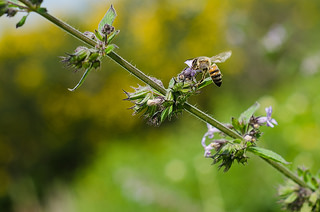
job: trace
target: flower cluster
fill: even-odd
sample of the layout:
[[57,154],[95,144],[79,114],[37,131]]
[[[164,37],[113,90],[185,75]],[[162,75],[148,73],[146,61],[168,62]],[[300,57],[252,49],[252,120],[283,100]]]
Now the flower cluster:
[[[23,26],[30,12],[30,10],[22,3],[18,1],[14,1],[0,0],[0,17],[5,14],[8,16],[6,17],[13,17],[19,12],[28,13],[22,17],[20,21],[16,24],[16,28]],[[43,1],[44,0],[30,0],[30,3],[35,7],[33,8],[39,12],[44,12],[48,11],[44,8],[40,7],[40,6]]]
[[308,211],[313,212],[320,211],[320,173],[316,176],[312,175],[309,169],[303,168],[298,168],[297,170],[298,176],[311,188],[302,187],[296,184],[290,180],[287,180],[286,185],[280,186],[278,190],[278,194],[281,198],[280,202],[283,206],[283,209],[294,211]]
[[98,29],[93,32],[86,31],[83,34],[97,43],[95,47],[90,49],[86,47],[81,46],[76,49],[73,54],[67,54],[67,56],[62,58],[62,62],[66,64],[66,66],[70,67],[76,70],[85,69],[85,71],[82,77],[77,85],[72,89],[68,90],[73,91],[81,85],[84,81],[88,74],[93,68],[95,69],[100,67],[102,58],[114,50],[117,46],[111,42],[120,31],[115,29],[112,24],[116,16],[116,13],[112,5],[104,17],[99,24]]
[[263,117],[254,117],[252,116],[250,120],[250,125],[255,128],[258,128],[263,125],[266,124],[266,126],[273,128],[275,126],[273,125],[278,125],[277,121],[275,119],[271,118],[272,111],[272,107],[270,106],[266,108],[265,109],[267,115]]
[[[153,125],[158,126],[166,119],[171,119],[172,116],[179,114],[182,112],[184,104],[191,95],[197,94],[199,90],[207,85],[209,85],[208,81],[204,81],[200,86],[194,86],[196,82],[195,82],[193,78],[181,77],[182,75],[186,76],[191,73],[187,73],[185,68],[178,76],[177,78],[172,78],[169,83],[166,94],[163,95],[150,87],[151,86],[140,86],[134,89],[135,91],[131,93],[125,91],[127,98],[124,100],[128,100],[135,104],[130,108],[134,110],[134,115],[143,112],[144,117],[148,119],[148,123]],[[161,81],[152,77],[151,79],[163,87],[163,85]]]
[[[235,159],[238,163],[246,164],[245,163],[247,162],[247,158],[248,158],[245,153],[246,145],[246,144],[238,139],[233,140],[229,140],[225,138],[227,137],[217,129],[209,124],[207,124],[208,130],[204,135],[202,139],[201,143],[204,149],[204,156],[208,158],[212,158],[213,160],[213,164],[216,164],[220,162],[219,169],[223,167],[225,172],[229,170]],[[213,139],[215,133],[219,133],[220,135],[220,139]],[[206,142],[207,139],[211,139],[211,141],[207,146]],[[213,155],[212,150],[216,151]]]
[[[232,124],[224,124],[228,128],[236,131],[244,139],[227,139],[225,135],[216,128],[207,123],[208,131],[204,135],[201,141],[201,143],[204,149],[204,156],[208,158],[212,158],[214,164],[221,162],[218,168],[224,167],[224,171],[228,171],[232,164],[235,159],[238,162],[243,164],[247,162],[248,157],[246,155],[246,151],[250,148],[255,147],[257,141],[261,135],[260,126],[265,125],[269,127],[274,127],[274,124],[277,124],[276,120],[272,118],[271,119],[272,107],[265,108],[267,116],[263,117],[256,117],[253,115],[259,106],[260,105],[256,103],[243,113],[242,113],[238,119],[232,117]],[[215,134],[219,134],[219,138],[214,140]],[[210,144],[206,144],[206,140],[210,140]],[[215,150],[215,153],[211,152]]]
[[83,68],[86,69],[90,67],[95,68],[99,68],[101,63],[101,57],[97,49],[90,49],[86,47],[82,46],[80,46],[75,49],[74,53],[70,54],[69,55],[68,53],[66,57],[61,57],[61,62],[65,63],[67,67],[71,68],[77,71]]
[[[162,121],[167,118],[170,119],[173,114],[173,106],[172,102],[167,98],[157,91],[153,89],[148,85],[146,86],[140,86],[134,89],[135,91],[131,93],[124,91],[127,96],[126,100],[130,101],[135,104],[129,109],[133,109],[134,113],[132,114],[135,115],[143,112],[143,116],[147,119],[149,124],[159,126]],[[158,84],[162,86],[162,82],[155,78],[150,78]]]
[[[145,108],[144,116],[148,118],[148,122],[152,124],[157,126],[161,124],[166,118],[170,118],[174,115],[181,113],[184,109],[184,105],[187,101],[189,97],[193,95],[198,94],[201,89],[209,85],[213,82],[210,76],[205,79],[201,78],[198,82],[196,78],[198,74],[202,72],[200,69],[192,69],[192,63],[194,60],[188,60],[185,62],[188,66],[181,71],[178,75],[170,80],[168,88],[166,90],[166,94],[162,95],[149,87],[149,86],[134,88],[135,92],[131,93],[125,92],[128,98],[124,99],[130,101],[136,104],[130,109],[133,109],[135,114],[142,112]],[[227,56],[230,57],[231,53]]]

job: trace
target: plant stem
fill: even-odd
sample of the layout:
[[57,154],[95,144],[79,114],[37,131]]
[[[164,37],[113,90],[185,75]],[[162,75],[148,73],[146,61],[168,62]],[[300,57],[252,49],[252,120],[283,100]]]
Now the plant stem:
[[[73,36],[87,44],[95,48],[97,42],[87,37],[79,31],[62,21],[56,18],[43,10],[39,10],[28,1],[26,0],[18,0],[23,3],[28,7],[30,11],[34,11]],[[139,79],[164,95],[167,93],[166,89],[155,82],[142,72],[130,63],[114,52],[110,52],[107,56],[108,56],[118,64]],[[227,135],[233,138],[243,140],[242,136],[230,129],[226,127],[221,123],[191,104],[185,102],[184,109],[196,117],[205,122],[215,127]],[[310,188],[307,184],[291,171],[282,165],[273,161],[263,158],[267,163],[268,163],[280,172],[298,184],[303,187]]]
[[280,172],[287,177],[302,187],[308,188],[312,190],[314,190],[313,188],[306,183],[298,176],[290,170],[281,164],[271,160],[264,158],[260,157],[264,160]]

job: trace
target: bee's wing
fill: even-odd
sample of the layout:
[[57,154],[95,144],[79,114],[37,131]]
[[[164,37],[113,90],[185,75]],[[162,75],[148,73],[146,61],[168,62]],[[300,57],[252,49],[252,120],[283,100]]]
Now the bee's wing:
[[225,61],[230,57],[232,53],[231,51],[226,51],[228,52],[224,52],[212,57],[211,58],[211,62],[214,63],[221,63]]
[[184,63],[188,65],[188,67],[190,67],[191,69],[192,65],[194,59],[189,59],[184,62]]

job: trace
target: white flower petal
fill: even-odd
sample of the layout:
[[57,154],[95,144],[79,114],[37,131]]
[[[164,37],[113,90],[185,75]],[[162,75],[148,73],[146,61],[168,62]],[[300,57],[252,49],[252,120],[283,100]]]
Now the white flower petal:
[[187,64],[191,69],[192,65],[193,59],[189,59],[191,60],[187,60],[183,63]]

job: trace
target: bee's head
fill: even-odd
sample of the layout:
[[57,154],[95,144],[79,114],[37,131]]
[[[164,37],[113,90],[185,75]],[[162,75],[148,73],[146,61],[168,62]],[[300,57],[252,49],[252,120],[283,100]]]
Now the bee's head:
[[210,58],[206,57],[200,57],[198,60],[198,69],[205,71],[206,71],[208,70],[210,65],[211,65],[210,62],[211,64]]

